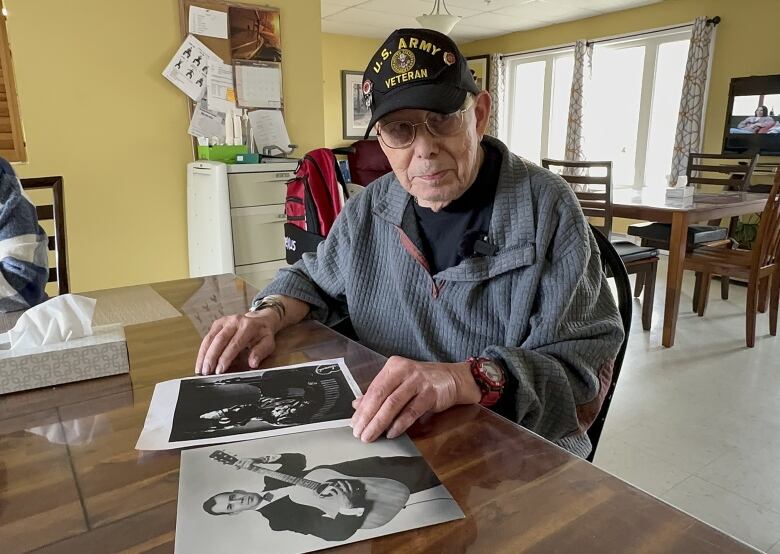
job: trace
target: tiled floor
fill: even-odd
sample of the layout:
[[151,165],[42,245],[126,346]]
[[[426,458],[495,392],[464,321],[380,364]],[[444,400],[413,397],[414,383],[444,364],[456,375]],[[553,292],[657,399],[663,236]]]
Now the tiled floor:
[[[780,554],[780,337],[770,337],[768,313],[758,315],[756,348],[745,348],[745,287],[732,286],[729,301],[721,301],[719,283],[713,283],[707,314],[701,319],[691,311],[692,274],[687,271],[675,345],[671,350],[660,347],[665,285],[666,264],[663,258],[659,270],[652,330],[644,333],[636,313],[626,358],[595,461],[598,466],[762,550]],[[635,312],[641,308],[636,300]]]

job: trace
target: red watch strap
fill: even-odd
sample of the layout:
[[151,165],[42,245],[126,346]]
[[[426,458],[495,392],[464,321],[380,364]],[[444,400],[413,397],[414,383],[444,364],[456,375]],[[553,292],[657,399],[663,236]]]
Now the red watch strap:
[[471,373],[482,392],[482,397],[479,404],[488,407],[492,406],[498,402],[503,392],[505,381],[505,374],[502,378],[500,383],[494,383],[487,375],[483,366],[483,362],[489,362],[499,369],[503,374],[504,371],[497,363],[486,358],[469,357],[468,361],[471,367]]

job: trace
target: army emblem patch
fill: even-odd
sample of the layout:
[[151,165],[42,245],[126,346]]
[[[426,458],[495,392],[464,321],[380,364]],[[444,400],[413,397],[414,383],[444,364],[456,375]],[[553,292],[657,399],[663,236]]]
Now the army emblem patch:
[[410,49],[402,48],[394,53],[391,59],[391,67],[394,72],[398,74],[409,72],[415,66],[415,55]]
[[448,66],[453,65],[456,61],[456,56],[451,52],[445,52],[443,56],[444,61]]

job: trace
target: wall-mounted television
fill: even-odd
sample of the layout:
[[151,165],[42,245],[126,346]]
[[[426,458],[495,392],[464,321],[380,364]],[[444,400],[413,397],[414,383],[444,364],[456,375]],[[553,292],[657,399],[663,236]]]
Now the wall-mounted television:
[[723,153],[736,153],[774,155],[780,155],[780,75],[732,78],[730,85],[726,119],[724,130]]

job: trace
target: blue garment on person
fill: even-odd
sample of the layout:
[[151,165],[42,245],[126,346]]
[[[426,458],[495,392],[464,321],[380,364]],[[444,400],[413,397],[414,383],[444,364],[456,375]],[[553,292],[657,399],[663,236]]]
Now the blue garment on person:
[[45,286],[48,279],[48,260],[47,235],[39,225],[37,220],[36,209],[23,193],[20,182],[13,169],[7,161],[0,157],[0,311],[6,312],[24,309],[38,304],[46,299]]

